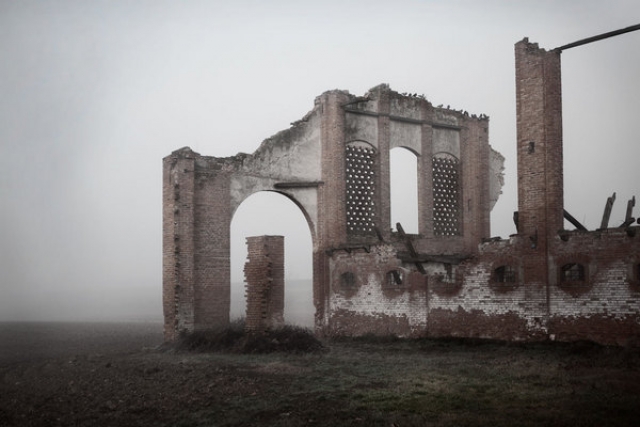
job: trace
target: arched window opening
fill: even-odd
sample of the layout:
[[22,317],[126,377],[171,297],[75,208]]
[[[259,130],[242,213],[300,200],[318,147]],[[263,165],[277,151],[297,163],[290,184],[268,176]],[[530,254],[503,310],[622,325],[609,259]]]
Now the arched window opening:
[[561,268],[561,281],[564,283],[579,283],[585,281],[585,268],[582,264],[576,263],[566,263]]
[[340,284],[343,289],[354,289],[356,286],[356,282],[355,275],[351,272],[343,272],[340,278]]
[[310,230],[305,218],[299,207],[285,196],[274,192],[263,191],[251,195],[237,209],[231,223],[231,298],[230,319],[245,317],[246,307],[244,266],[247,261],[247,247],[246,238],[251,236],[272,235],[284,235],[285,253],[285,288],[284,319],[287,324],[295,324],[307,327],[313,327],[315,310],[313,303],[312,278],[312,243]]
[[494,282],[507,284],[511,283],[515,283],[517,280],[517,272],[512,266],[508,265],[504,265],[499,267],[494,270]]
[[433,172],[432,176],[433,188],[433,224],[435,236],[456,236],[462,234],[461,221],[461,194],[460,163],[457,158],[449,154],[444,153],[440,153],[433,157]]
[[404,276],[401,270],[392,270],[387,273],[386,278],[386,285],[389,286],[393,286],[391,287],[402,285],[404,281]]
[[357,141],[347,144],[345,159],[346,175],[347,231],[349,235],[376,235],[377,220],[375,210],[375,197],[376,193],[375,174],[375,149],[370,145],[364,142]]
[[419,225],[418,220],[419,214],[418,191],[418,160],[416,155],[410,150],[400,147],[395,147],[390,152],[390,195],[391,219],[392,229],[395,229],[395,224],[400,223],[405,232],[412,234],[419,234]]

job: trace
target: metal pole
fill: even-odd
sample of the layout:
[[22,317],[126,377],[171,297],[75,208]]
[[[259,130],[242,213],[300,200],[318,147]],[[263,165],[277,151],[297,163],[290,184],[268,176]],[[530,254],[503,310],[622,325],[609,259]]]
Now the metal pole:
[[640,30],[640,23],[626,28],[605,33],[584,39],[571,43],[565,45],[557,48],[554,50],[560,50],[560,51],[590,43],[611,37],[634,31]]

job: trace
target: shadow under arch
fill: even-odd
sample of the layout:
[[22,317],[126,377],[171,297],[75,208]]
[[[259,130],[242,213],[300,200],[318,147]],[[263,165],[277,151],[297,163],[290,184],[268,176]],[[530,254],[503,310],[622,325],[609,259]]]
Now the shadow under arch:
[[243,269],[247,258],[246,238],[251,236],[270,235],[284,235],[285,245],[285,306],[284,315],[286,323],[299,325],[312,328],[314,324],[315,308],[313,303],[312,268],[312,253],[314,240],[313,223],[302,205],[291,195],[284,192],[269,190],[260,190],[252,193],[243,199],[233,212],[230,228],[231,276],[230,319],[244,316],[246,311],[245,288]]

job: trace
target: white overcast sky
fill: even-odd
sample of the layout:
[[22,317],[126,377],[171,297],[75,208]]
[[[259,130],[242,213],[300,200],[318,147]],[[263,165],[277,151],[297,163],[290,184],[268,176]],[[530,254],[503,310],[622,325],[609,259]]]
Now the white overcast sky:
[[[516,188],[514,44],[525,37],[549,49],[590,36],[640,23],[640,1],[413,1],[214,1],[108,0],[56,1],[0,0],[0,320],[34,320],[111,319],[117,316],[159,319],[161,315],[161,158],[186,145],[203,155],[222,156],[253,152],[262,140],[289,126],[312,108],[314,98],[329,89],[345,89],[358,96],[379,83],[389,83],[395,91],[423,94],[434,104],[490,115],[490,144],[507,158],[503,194],[492,214],[492,234],[506,236],[515,232],[511,218],[517,207]],[[607,196],[617,193],[611,224],[622,223],[627,200],[640,194],[640,142],[636,128],[640,111],[640,31],[563,52],[565,175],[565,208],[591,229],[598,227]],[[310,238],[302,217],[291,202],[275,194],[259,194],[240,207],[233,223],[233,281],[242,281],[244,234],[286,234],[287,276],[294,279],[310,277]]]

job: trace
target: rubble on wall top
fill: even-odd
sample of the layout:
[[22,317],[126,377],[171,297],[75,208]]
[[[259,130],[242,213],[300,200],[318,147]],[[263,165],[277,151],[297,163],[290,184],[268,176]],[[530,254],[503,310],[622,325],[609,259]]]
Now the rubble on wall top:
[[[280,144],[288,144],[289,140],[298,132],[304,132],[305,127],[314,115],[319,110],[322,97],[333,94],[346,96],[349,101],[342,106],[346,107],[352,105],[357,109],[367,109],[366,103],[379,99],[383,93],[394,99],[405,99],[413,102],[426,103],[428,107],[438,112],[455,116],[483,121],[488,120],[488,116],[484,114],[471,114],[464,110],[452,109],[448,104],[445,108],[443,105],[434,106],[429,102],[424,94],[410,93],[400,93],[392,90],[388,83],[381,83],[368,90],[364,96],[357,96],[350,93],[346,90],[334,89],[326,91],[315,99],[313,108],[304,115],[301,119],[291,122],[291,126],[278,132],[262,141],[257,149],[253,154],[239,153],[230,157],[222,157],[202,156],[187,146],[172,152],[171,157],[188,158],[197,158],[203,161],[212,162],[223,168],[241,165],[249,158],[253,157],[272,146]],[[527,37],[523,41],[528,42]]]
[[[400,93],[391,89],[390,85],[386,83],[382,83],[368,90],[364,96],[358,97],[350,94],[346,91],[342,91],[340,92],[350,96],[350,101],[342,106],[345,107],[378,99],[382,93],[386,93],[393,98],[398,99],[405,99],[426,102],[428,106],[436,110],[446,113],[453,113],[462,116],[482,121],[489,121],[489,116],[482,113],[478,115],[469,113],[468,111],[462,109],[458,110],[449,105],[445,106],[441,104],[436,107],[430,102],[424,94],[412,93],[408,93],[406,92]],[[332,93],[336,91],[324,92],[327,93]]]
[[172,155],[177,155],[183,157],[189,157],[194,154],[197,154],[188,146],[186,146],[172,152]]
[[524,44],[528,47],[539,49],[539,47],[538,43],[536,43],[530,42],[528,37],[524,37],[522,41],[515,43],[518,44]]
[[547,50],[543,48],[540,48],[538,43],[530,42],[527,36],[520,41],[515,44],[515,46],[523,45],[525,50],[529,53],[533,54],[536,53],[542,54],[551,53],[555,53],[560,54],[561,50],[557,48],[555,49]]
[[388,83],[382,83],[380,84],[375,86],[368,90],[366,94],[365,93],[365,97],[369,97],[377,93],[384,92],[392,91]]

